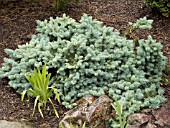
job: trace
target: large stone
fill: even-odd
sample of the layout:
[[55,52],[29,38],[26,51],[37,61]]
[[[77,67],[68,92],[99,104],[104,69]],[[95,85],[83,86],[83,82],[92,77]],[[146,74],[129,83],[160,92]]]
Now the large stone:
[[112,100],[107,96],[105,95],[103,95],[101,96],[95,100],[95,97],[91,96],[86,96],[82,98],[77,102],[78,106],[69,111],[65,113],[65,117],[61,120],[60,124],[62,124],[66,127],[64,128],[70,128],[69,126],[70,122],[75,126],[77,125],[81,127],[84,122],[86,122],[87,126],[90,128],[104,128],[105,126],[105,121],[111,118],[112,116],[112,108],[111,104]]
[[128,125],[128,128],[140,128],[140,126],[132,125]]
[[167,127],[170,128],[170,102],[160,108],[153,111],[152,113],[155,118],[156,119],[155,124],[157,124],[163,127]]
[[127,121],[128,123],[128,124],[132,125],[132,126],[137,128],[141,126],[141,125],[146,123],[150,121],[151,119],[151,115],[147,115],[143,113],[135,113],[129,116]]
[[157,128],[157,126],[156,125],[151,123],[152,122],[149,122],[146,127],[147,128]]
[[169,101],[161,107],[157,109],[145,109],[140,112],[142,113],[137,113],[133,114],[128,117],[128,124],[130,124],[128,128],[156,128],[160,127],[158,128],[170,128],[170,101]]
[[12,122],[4,120],[0,120],[0,128],[35,128],[35,127],[31,125],[27,125],[24,123],[16,122]]

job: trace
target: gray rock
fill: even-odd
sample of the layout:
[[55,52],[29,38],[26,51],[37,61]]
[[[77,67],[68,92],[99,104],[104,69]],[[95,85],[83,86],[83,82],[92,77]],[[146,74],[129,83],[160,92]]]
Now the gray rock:
[[160,127],[158,128],[170,128],[170,101],[169,101],[161,107],[157,109],[146,109],[141,111],[141,113],[135,113],[129,116],[128,118],[128,122],[129,126],[128,128],[156,128]]
[[36,128],[30,125],[26,125],[25,123],[16,122],[12,122],[4,120],[0,120],[0,128]]
[[147,115],[143,113],[135,113],[133,114],[128,117],[128,121],[127,122],[132,125],[138,127],[145,123],[149,122],[151,119],[151,115]]
[[78,106],[67,112],[66,111],[65,117],[61,120],[60,124],[62,124],[66,127],[64,128],[71,128],[69,127],[70,121],[74,126],[78,125],[76,126],[82,127],[82,125],[85,121],[89,128],[104,128],[105,126],[105,121],[111,118],[112,109],[111,104],[112,100],[107,96],[106,95],[102,95],[97,99],[95,100],[94,96],[86,96],[82,98],[77,102]]
[[149,122],[146,127],[147,128],[157,128],[157,126],[156,125],[151,123],[152,122]]
[[152,113],[155,118],[156,119],[155,124],[157,124],[163,127],[168,126],[166,127],[170,127],[170,102],[160,108],[153,111]]
[[128,128],[141,128],[139,126],[133,125],[128,125]]

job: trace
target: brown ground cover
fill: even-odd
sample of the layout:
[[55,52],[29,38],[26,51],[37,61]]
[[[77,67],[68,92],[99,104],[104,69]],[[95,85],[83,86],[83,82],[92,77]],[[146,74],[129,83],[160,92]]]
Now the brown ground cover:
[[[170,63],[170,17],[166,18],[160,15],[156,12],[151,12],[150,9],[143,4],[143,0],[85,0],[81,3],[77,5],[76,4],[72,4],[67,8],[63,11],[58,12],[53,9],[51,5],[51,0],[47,3],[45,0],[32,4],[19,0],[15,1],[0,3],[0,67],[3,62],[3,58],[6,57],[4,50],[6,48],[10,48],[14,49],[17,48],[17,45],[27,43],[30,39],[32,34],[35,34],[36,20],[40,20],[49,19],[49,17],[53,17],[60,16],[64,13],[77,20],[79,20],[82,14],[86,13],[101,21],[103,21],[106,26],[112,26],[118,30],[123,31],[126,27],[129,21],[133,22],[142,17],[146,16],[154,20],[153,26],[152,30],[140,33],[139,34],[140,37],[146,38],[146,35],[151,34],[155,40],[162,42],[164,46],[163,52],[167,57]],[[27,100],[21,103],[20,96],[14,90],[8,87],[8,81],[5,79],[0,79],[0,120],[4,119],[14,121],[19,120],[24,120],[29,122],[33,122],[38,128],[58,127],[58,123],[61,119],[66,110],[63,106],[55,104],[60,116],[60,120],[56,118],[54,112],[53,114],[53,109],[49,109],[46,111],[44,111],[45,119],[42,119],[37,111],[34,117],[30,117],[33,107],[33,102],[32,98],[31,101]],[[169,88],[166,88],[166,97],[170,100],[169,93]]]

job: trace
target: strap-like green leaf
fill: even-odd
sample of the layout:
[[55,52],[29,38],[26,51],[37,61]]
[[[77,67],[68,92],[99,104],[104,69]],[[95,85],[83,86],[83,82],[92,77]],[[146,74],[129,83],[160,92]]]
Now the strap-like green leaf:
[[56,116],[59,118],[59,116],[57,110],[56,110],[54,105],[50,98],[49,99],[49,100],[51,103],[54,110]]
[[121,116],[123,106],[120,104],[119,103],[116,98],[114,98],[116,105],[112,104],[113,108],[115,109],[119,116],[120,114]]
[[27,90],[25,90],[24,92],[23,90],[21,97],[21,101],[25,100],[24,99],[24,97],[27,92]]
[[42,79],[45,84],[46,76],[46,63],[43,67],[42,74]]
[[117,113],[117,109],[116,105],[112,104],[111,103],[112,106],[115,110]]
[[30,78],[31,82],[30,82],[32,86],[33,90],[35,88],[36,84],[35,74],[34,76],[33,74]]
[[29,93],[33,95],[35,97],[39,96],[39,93],[35,93],[37,92],[31,89],[29,89],[28,91],[27,89],[27,94],[29,94]]
[[30,76],[25,76],[28,81],[29,81],[32,86],[33,87],[35,83],[33,82]]
[[36,84],[34,87],[34,89],[38,94],[39,92],[39,96],[40,95],[42,99],[46,99],[46,94],[47,92],[43,90],[43,82],[41,85],[39,81],[40,79],[38,74],[36,74],[37,78],[35,78]]
[[23,92],[21,96],[21,102],[22,100],[23,102],[26,92],[28,97],[29,95],[29,93],[35,96],[36,98],[38,95],[34,90],[30,89],[28,90],[23,91]]
[[86,123],[85,121],[82,127],[83,128],[85,128]]
[[53,89],[49,90],[51,88],[50,86],[48,90],[50,91],[48,91],[47,96],[49,99],[51,96],[51,94],[55,91]]
[[49,85],[49,81],[51,76],[51,74],[52,73],[48,74],[46,80],[44,84],[45,86],[45,90],[47,90]]
[[[44,98],[44,94],[43,90],[40,89],[36,86],[35,85],[33,89],[36,94],[37,97],[38,95],[42,98],[44,99],[45,97]],[[34,96],[35,96],[35,95],[34,94]]]
[[70,121],[70,128],[74,128],[72,123]]
[[30,76],[25,76],[27,80],[31,83],[30,80]]
[[37,103],[37,102],[40,97],[41,96],[37,96],[34,102],[34,106],[32,116],[34,115],[35,110]]
[[123,108],[122,104],[119,104],[118,107],[119,113],[122,114],[122,108]]
[[43,118],[44,118],[43,114],[41,110],[41,108],[42,104],[40,103],[38,103],[38,109],[42,117]]
[[57,99],[59,103],[61,102],[60,99],[60,95],[59,97],[58,90],[54,88],[53,88],[55,95],[55,99]]
[[[41,80],[40,76],[41,78],[41,73],[37,73],[40,72],[35,70],[37,69],[34,69],[34,75],[33,79],[35,79],[35,82],[36,86],[42,90],[42,86],[44,85],[41,85]],[[39,69],[38,68],[38,70],[39,70]]]
[[127,127],[126,123],[127,115],[124,115],[123,120],[124,126],[125,128],[125,124]]
[[38,75],[37,73],[38,78],[36,79],[38,84],[39,84],[39,86],[43,91],[44,86],[44,82],[41,76],[41,74],[38,68]]
[[61,128],[65,128],[63,124],[60,124],[60,126]]

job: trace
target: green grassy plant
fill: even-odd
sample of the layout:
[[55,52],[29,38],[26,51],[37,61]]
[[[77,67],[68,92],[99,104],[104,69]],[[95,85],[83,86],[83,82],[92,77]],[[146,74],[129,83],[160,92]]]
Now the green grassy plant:
[[[123,105],[121,105],[115,98],[115,105],[113,102],[112,106],[115,110],[117,115],[118,115],[118,120],[120,121],[116,122],[117,127],[118,126],[121,128],[127,128],[128,126],[126,123],[127,116],[126,113],[123,117],[123,111],[122,113]],[[116,125],[115,124],[112,124],[112,125]]]
[[31,76],[26,76],[26,78],[30,83],[32,85],[32,89],[27,90],[23,91],[21,99],[23,102],[25,94],[27,93],[28,97],[29,95],[33,95],[35,97],[33,113],[32,115],[34,115],[34,112],[37,104],[38,102],[38,109],[42,117],[44,118],[43,114],[41,110],[41,106],[44,106],[45,109],[46,105],[46,104],[48,100],[49,100],[52,105],[52,106],[57,117],[59,118],[58,112],[57,111],[54,106],[53,102],[51,101],[50,97],[54,91],[56,98],[60,104],[60,99],[57,89],[53,87],[50,87],[48,86],[51,75],[52,74],[48,74],[46,77],[46,65],[43,66],[42,75],[39,69],[38,68],[38,72],[35,68],[34,70],[34,74]]

